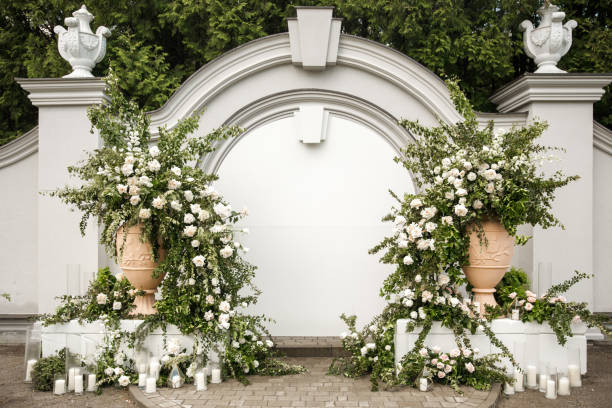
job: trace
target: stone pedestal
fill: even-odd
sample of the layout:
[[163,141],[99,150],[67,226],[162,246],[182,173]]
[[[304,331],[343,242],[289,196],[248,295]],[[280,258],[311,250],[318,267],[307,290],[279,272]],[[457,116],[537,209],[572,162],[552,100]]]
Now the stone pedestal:
[[[492,330],[510,351],[514,353],[515,342],[524,342],[526,354],[529,354],[528,349],[536,349],[537,363],[541,362],[555,364],[560,370],[568,366],[568,352],[570,348],[576,347],[580,348],[581,371],[584,375],[587,370],[587,347],[585,334],[587,328],[583,323],[572,324],[573,337],[569,337],[565,346],[558,345],[556,336],[548,324],[525,323],[508,319],[495,319],[492,323]],[[401,319],[396,322],[395,347],[395,361],[397,365],[405,354],[411,351],[421,331],[420,327],[411,332],[406,332],[407,320]],[[447,352],[456,347],[455,337],[451,330],[443,327],[439,322],[435,322],[425,341],[425,345],[429,347],[438,346],[443,351]],[[480,349],[480,356],[499,352],[499,349],[490,343],[488,336],[482,331],[478,330],[474,335],[468,336],[472,346]],[[520,360],[519,356],[514,355],[518,363],[524,368],[529,362]]]
[[[43,357],[53,355],[66,346],[71,352],[80,354],[82,356],[93,355],[99,347],[103,345],[104,339],[107,332],[103,324],[98,322],[80,324],[78,321],[74,320],[69,323],[51,326],[42,328],[42,351]],[[165,354],[163,346],[163,333],[161,329],[157,329],[148,335],[144,343],[145,348],[159,358]],[[166,332],[166,340],[178,339],[181,345],[187,348],[187,352],[191,353],[195,339],[191,336],[183,335],[176,326],[168,325]],[[144,320],[121,320],[121,331],[133,332]],[[121,350],[130,358],[134,358],[134,350],[124,345]],[[217,353],[211,352],[208,359],[214,362],[219,360]]]

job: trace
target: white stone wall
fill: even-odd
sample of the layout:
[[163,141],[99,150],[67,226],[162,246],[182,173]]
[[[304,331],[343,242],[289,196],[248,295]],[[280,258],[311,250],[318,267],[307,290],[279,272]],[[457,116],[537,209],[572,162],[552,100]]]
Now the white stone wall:
[[11,302],[0,298],[0,314],[29,314],[38,312],[37,245],[37,198],[38,154],[34,153],[18,161],[0,169],[0,293],[8,293],[11,297]]

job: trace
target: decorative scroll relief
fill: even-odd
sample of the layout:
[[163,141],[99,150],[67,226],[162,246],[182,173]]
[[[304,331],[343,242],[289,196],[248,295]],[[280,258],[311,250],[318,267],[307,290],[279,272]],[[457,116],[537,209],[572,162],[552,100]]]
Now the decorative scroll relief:
[[338,51],[341,26],[341,19],[332,19],[333,7],[296,7],[297,13],[297,18],[288,18],[288,25],[290,40],[290,46],[293,64],[301,66],[306,70],[324,70],[327,66],[336,65]]
[[309,144],[321,143],[326,138],[329,119],[329,112],[325,110],[322,105],[310,104],[300,105],[298,112],[297,110],[294,115],[296,130],[299,139],[302,143]]
[[533,24],[527,20],[523,21],[519,27],[520,31],[524,31],[524,49],[527,55],[532,58],[539,68],[534,73],[566,73],[560,69],[556,65],[563,55],[567,53],[571,46],[572,42],[572,29],[576,28],[577,24],[574,20],[570,20],[565,25],[561,24],[565,17],[565,13],[561,12],[558,6],[550,4],[541,8],[537,11],[541,18],[541,22],[538,28],[534,28]]

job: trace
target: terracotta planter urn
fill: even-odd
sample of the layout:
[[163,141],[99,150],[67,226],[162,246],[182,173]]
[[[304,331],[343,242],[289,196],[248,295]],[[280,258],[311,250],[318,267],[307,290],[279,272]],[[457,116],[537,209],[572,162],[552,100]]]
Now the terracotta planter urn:
[[[154,279],[152,274],[159,264],[165,257],[167,252],[161,249],[158,263],[153,260],[152,247],[150,243],[141,241],[142,224],[137,224],[132,226],[128,227],[126,237],[123,225],[117,231],[116,248],[120,266],[125,276],[136,289],[144,290],[146,292],[144,296],[136,296],[134,303],[136,307],[131,312],[131,314],[142,314],[147,315],[156,313],[154,306],[155,299],[154,294],[157,288],[163,279],[163,274]],[[122,255],[121,248],[124,244]]]
[[481,222],[486,240],[481,243],[478,233],[478,228],[476,224],[467,227],[470,240],[469,253],[469,266],[463,267],[466,277],[473,287],[474,302],[480,302],[480,312],[484,315],[485,305],[497,306],[494,296],[495,287],[502,279],[509,267],[514,251],[514,238],[510,236],[502,224],[496,219],[488,219]]

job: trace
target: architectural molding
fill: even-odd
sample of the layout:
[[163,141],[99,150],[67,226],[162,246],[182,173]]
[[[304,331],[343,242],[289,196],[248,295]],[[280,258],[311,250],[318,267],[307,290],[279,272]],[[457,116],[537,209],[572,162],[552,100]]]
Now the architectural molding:
[[562,73],[560,74],[525,74],[496,92],[490,99],[497,106],[497,110],[504,113],[521,110],[526,110],[526,105],[535,102],[547,101],[552,102],[556,101],[563,102],[589,102],[593,103],[601,99],[604,93],[604,89],[612,80],[612,74],[582,74]]
[[0,147],[0,169],[9,166],[22,160],[37,152],[38,150],[38,125],[16,139]]
[[594,147],[602,151],[612,155],[612,131],[599,123],[597,121],[593,121],[593,143]]
[[527,112],[494,113],[481,112],[477,112],[477,120],[480,126],[485,127],[490,121],[494,121],[496,127],[508,128],[524,126],[527,124],[527,120],[528,116]]
[[[156,135],[160,126],[171,128],[181,119],[203,110],[219,94],[242,81],[252,79],[255,75],[279,66],[292,65],[292,55],[289,33],[282,33],[255,40],[233,49],[213,60],[198,70],[184,82],[162,107],[150,113],[152,134]],[[370,40],[348,35],[340,35],[336,67],[349,67],[365,75],[371,75],[386,81],[410,95],[418,101],[432,114],[449,123],[461,120],[461,116],[455,110],[444,82],[436,75],[422,65],[398,51]],[[287,91],[274,82],[268,84],[271,93]],[[356,85],[354,96],[372,91]],[[320,73],[310,73],[318,77]]]
[[109,100],[105,94],[106,84],[102,78],[39,78],[35,79],[25,78],[14,78],[29,94],[28,97],[35,106],[77,106],[101,104]]
[[394,149],[399,154],[402,147],[414,140],[414,137],[398,125],[398,120],[387,112],[361,99],[349,95],[316,89],[304,89],[272,95],[259,100],[239,110],[223,124],[228,126],[235,125],[245,129],[242,134],[232,139],[228,139],[217,142],[215,151],[207,155],[203,161],[198,164],[205,172],[216,173],[225,158],[234,146],[251,131],[267,123],[287,117],[293,117],[304,104],[316,104],[322,107],[330,116],[338,116],[351,120],[368,127],[385,139]]
[[310,7],[296,6],[297,18],[287,18],[290,41],[290,45],[292,57],[292,63],[307,70],[323,70],[328,66],[332,66],[336,64],[342,19],[332,18],[334,7]]

